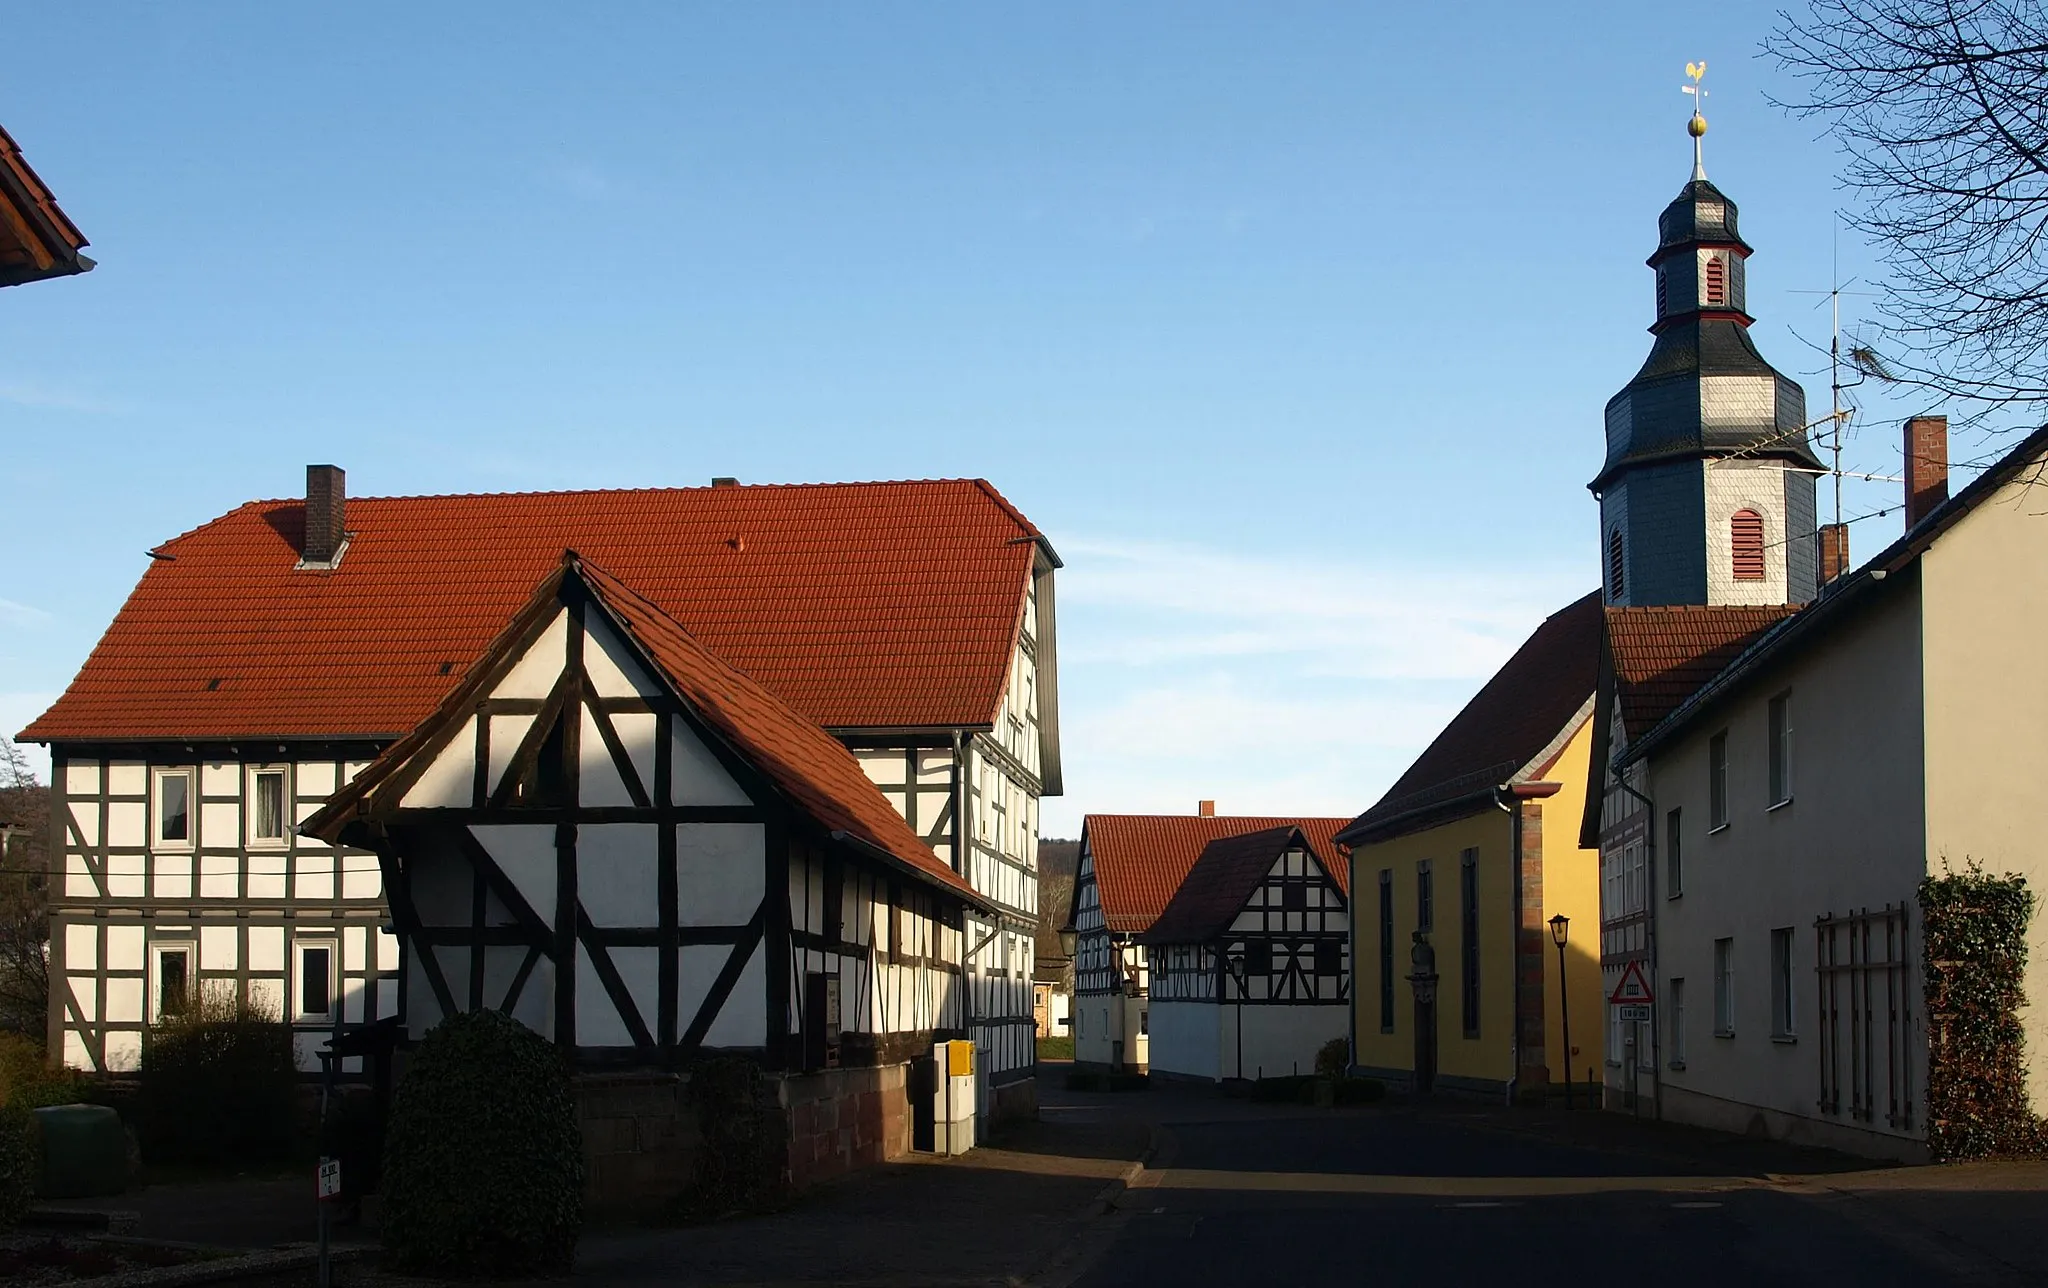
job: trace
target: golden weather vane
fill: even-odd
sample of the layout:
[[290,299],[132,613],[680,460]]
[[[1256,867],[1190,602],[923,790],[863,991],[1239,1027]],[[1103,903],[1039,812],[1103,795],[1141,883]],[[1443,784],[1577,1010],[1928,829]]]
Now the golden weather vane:
[[1707,92],[1702,83],[1708,67],[1705,60],[1686,63],[1686,74],[1692,83],[1682,86],[1682,91],[1693,97],[1695,106],[1688,124],[1688,131],[1693,140],[1695,153],[1694,180],[1705,180],[1702,151],[1702,138],[1708,128],[1702,110]]

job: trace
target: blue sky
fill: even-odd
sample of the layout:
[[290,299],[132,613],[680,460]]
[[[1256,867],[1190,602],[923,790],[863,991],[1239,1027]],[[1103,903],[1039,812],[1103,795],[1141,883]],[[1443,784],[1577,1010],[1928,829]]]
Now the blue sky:
[[[309,460],[341,463],[356,494],[939,476],[987,476],[1046,530],[1069,563],[1060,587],[1067,798],[1046,803],[1047,833],[1073,832],[1084,810],[1359,811],[1539,619],[1594,585],[1600,410],[1647,353],[1655,215],[1689,175],[1682,64],[1709,59],[1709,171],[1741,206],[1760,347],[1826,407],[1825,331],[1810,290],[1829,285],[1837,193],[1832,146],[1764,101],[1780,73],[1755,55],[1776,3],[1722,3],[1709,26],[1684,6],[1043,5],[370,5],[328,9],[255,3],[67,9],[63,35],[0,79],[0,118],[94,244],[95,273],[0,294],[0,540],[0,729],[17,729],[64,686],[160,541],[252,497],[295,495]],[[1848,467],[1895,474],[1898,407],[1871,397]],[[1896,484],[1850,484],[1848,514],[1892,505]],[[1852,546],[1867,555],[1897,532],[1897,517],[1856,524]],[[1869,253],[1843,239],[1844,275],[1869,274]]]

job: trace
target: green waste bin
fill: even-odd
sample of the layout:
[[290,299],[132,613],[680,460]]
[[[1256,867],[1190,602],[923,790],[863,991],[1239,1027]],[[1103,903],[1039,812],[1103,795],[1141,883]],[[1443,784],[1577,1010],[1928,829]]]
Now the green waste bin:
[[36,1194],[45,1198],[77,1198],[121,1193],[126,1188],[128,1168],[127,1136],[116,1110],[105,1106],[71,1104],[34,1109],[33,1113],[42,1165]]

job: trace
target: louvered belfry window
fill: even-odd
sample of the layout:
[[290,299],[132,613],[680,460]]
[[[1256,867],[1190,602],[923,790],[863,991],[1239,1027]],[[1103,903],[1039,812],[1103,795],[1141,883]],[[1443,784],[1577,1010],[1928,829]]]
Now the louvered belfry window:
[[1617,527],[1611,530],[1609,540],[1609,571],[1610,601],[1618,602],[1625,594],[1624,573],[1625,556],[1623,535],[1621,529]]
[[1731,517],[1731,545],[1733,576],[1736,581],[1759,581],[1765,578],[1764,537],[1764,523],[1761,515],[1752,509],[1742,509]]
[[1704,303],[1709,306],[1725,306],[1727,301],[1726,262],[1721,255],[1711,255],[1706,260],[1704,267]]

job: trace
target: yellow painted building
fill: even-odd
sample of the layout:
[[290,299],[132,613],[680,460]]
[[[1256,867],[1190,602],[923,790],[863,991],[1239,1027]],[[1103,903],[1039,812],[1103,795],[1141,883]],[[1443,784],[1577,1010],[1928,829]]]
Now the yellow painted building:
[[[1594,593],[1549,617],[1380,800],[1338,836],[1351,845],[1354,1061],[1360,1072],[1402,1084],[1501,1095],[1566,1080],[1566,1021],[1577,1083],[1596,1078],[1602,1055],[1598,851],[1579,847],[1602,623],[1599,596]],[[1551,919],[1566,917],[1563,971]]]

